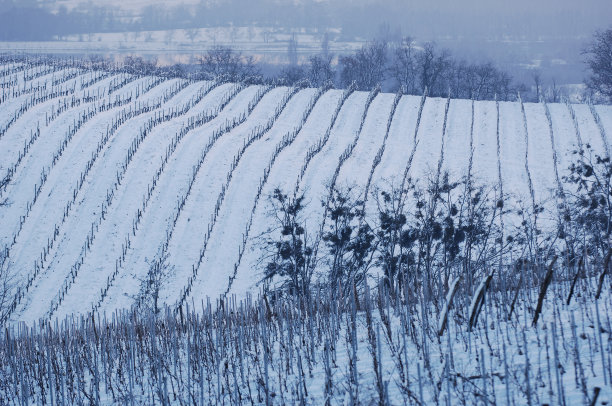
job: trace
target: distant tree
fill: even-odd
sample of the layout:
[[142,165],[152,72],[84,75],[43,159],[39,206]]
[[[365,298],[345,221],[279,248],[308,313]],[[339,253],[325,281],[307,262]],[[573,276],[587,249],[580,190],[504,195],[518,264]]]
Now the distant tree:
[[534,84],[535,97],[534,100],[535,102],[539,102],[541,98],[541,91],[542,83],[541,72],[537,69],[532,72],[532,77]]
[[561,90],[557,85],[556,79],[554,78],[553,77],[552,82],[552,83],[549,89],[549,95],[548,100],[553,103],[557,103],[561,101]]
[[323,35],[321,42],[321,55],[324,59],[330,56],[329,42],[329,33],[325,32]]
[[157,67],[157,60],[155,59],[148,61],[144,60],[142,57],[129,55],[124,59],[123,66],[124,71],[131,74],[138,75],[152,75],[156,73]]
[[586,62],[590,70],[590,75],[586,82],[588,89],[593,93],[595,97],[608,102],[612,102],[612,28],[602,32],[596,32],[591,43],[583,53],[586,55]]
[[310,63],[308,69],[307,76],[312,86],[319,87],[323,84],[329,81],[333,82],[336,74],[331,64],[332,58],[330,55],[325,56],[324,53],[320,55],[315,55],[310,57],[309,60]]
[[384,81],[386,77],[387,53],[387,43],[380,41],[374,41],[365,45],[353,55],[344,56],[340,57],[341,70],[340,75],[341,85],[348,86],[355,81],[358,90],[369,90],[378,84]]
[[164,77],[173,78],[177,78],[181,77],[182,78],[187,77],[188,74],[184,68],[184,66],[180,64],[171,65],[162,67],[157,69],[156,74]]
[[279,78],[282,83],[289,86],[293,85],[306,78],[307,75],[305,70],[302,66],[298,65],[290,65],[283,68],[280,73]]
[[493,98],[495,91],[497,71],[493,64],[489,62],[473,66],[475,81],[475,86],[473,89],[471,97],[477,100],[487,99]]
[[468,68],[472,78],[472,82],[468,81],[472,85],[466,97],[473,98],[476,100],[491,100],[496,96],[502,100],[507,100],[513,92],[511,88],[512,79],[508,74],[499,70],[491,63],[487,62],[482,64],[470,65]]
[[447,80],[451,66],[451,62],[450,53],[446,50],[438,50],[434,43],[426,43],[417,57],[417,61],[419,72],[419,84],[421,93],[427,88],[430,95],[435,96],[445,96],[448,91],[448,82]]
[[498,71],[498,75],[496,81],[496,85],[494,97],[496,94],[499,100],[514,100],[516,95],[516,85],[513,84],[513,80],[511,75],[506,72],[502,71]]
[[201,70],[204,76],[210,79],[219,78],[230,81],[241,81],[251,77],[260,75],[259,69],[255,65],[253,57],[249,56],[243,56],[240,52],[236,52],[231,48],[219,46],[215,46],[208,51],[200,60],[200,64]]
[[414,41],[411,37],[404,37],[399,46],[394,49],[393,58],[390,68],[390,73],[392,77],[396,81],[399,86],[404,88],[404,91],[408,94],[417,94],[421,92],[418,88],[417,52]]
[[465,99],[472,98],[473,94],[473,90],[476,86],[476,79],[473,67],[463,60],[453,61],[451,71],[448,76],[449,88],[450,88],[452,97]]
[[287,51],[289,64],[291,66],[296,66],[298,63],[298,55],[297,51],[298,43],[295,34],[292,34],[292,35],[288,43],[288,47]]
[[379,41],[384,42],[388,44],[393,43],[398,43],[402,41],[401,28],[397,27],[392,27],[388,22],[384,22],[378,26],[377,31],[375,38]]

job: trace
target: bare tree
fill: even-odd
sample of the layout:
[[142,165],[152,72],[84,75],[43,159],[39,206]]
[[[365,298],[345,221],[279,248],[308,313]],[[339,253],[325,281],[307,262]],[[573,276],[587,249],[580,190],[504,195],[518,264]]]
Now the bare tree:
[[321,55],[324,59],[330,56],[329,42],[329,33],[325,32],[322,39],[321,44]]
[[203,74],[209,78],[219,78],[230,81],[240,81],[249,77],[258,76],[259,71],[255,64],[252,56],[245,56],[241,53],[227,47],[215,46],[208,51],[200,60],[201,69]]
[[542,83],[541,78],[541,74],[539,70],[534,70],[532,73],[532,77],[534,82],[535,90],[535,101],[538,102],[540,101],[541,93],[541,87]]
[[514,84],[513,86],[513,80],[509,73],[503,71],[499,71],[497,79],[496,95],[497,95],[499,99],[504,100],[509,100],[516,95],[516,89]]
[[556,82],[556,78],[553,78],[551,87],[549,89],[549,96],[548,98],[550,102],[555,103],[556,103],[560,102],[561,98],[561,88],[559,88]]
[[426,43],[423,48],[423,51],[419,53],[417,58],[419,71],[419,83],[421,92],[428,88],[429,95],[436,96],[444,96],[448,91],[448,83],[444,80],[448,75],[451,65],[450,53],[446,50],[437,51],[435,43]]
[[474,93],[473,89],[476,87],[476,76],[474,67],[463,60],[453,62],[451,72],[448,76],[449,85],[451,92],[453,98],[472,98]]
[[595,33],[593,41],[583,53],[587,55],[586,62],[591,72],[589,77],[586,82],[588,89],[593,93],[596,98],[612,102],[612,28],[605,31]]
[[325,55],[324,54],[320,55],[310,56],[310,65],[308,71],[308,78],[312,86],[318,87],[328,81],[333,81],[335,77],[335,72],[331,64],[332,58],[330,55]]
[[358,90],[369,90],[378,84],[385,80],[387,57],[387,43],[380,41],[374,41],[365,45],[353,55],[340,57],[340,63],[342,66],[340,77],[341,82],[344,86],[348,86],[355,81]]
[[496,70],[493,65],[489,62],[484,64],[478,65],[474,67],[475,77],[476,79],[474,93],[473,97],[478,100],[486,98],[491,95],[494,91],[493,86],[494,88],[495,82]]
[[297,49],[298,45],[297,40],[295,34],[292,34],[292,36],[289,41],[288,44],[288,51],[287,49],[288,55],[289,65],[292,66],[296,66],[298,63],[298,56]]
[[448,78],[452,96],[458,98],[472,98],[476,100],[492,100],[497,96],[498,100],[507,100],[513,95],[512,82],[512,78],[506,73],[496,68],[492,63],[488,62],[480,64],[469,64],[465,61],[451,62]]
[[2,326],[7,320],[10,313],[10,308],[12,303],[13,293],[13,288],[15,287],[14,276],[9,265],[8,249],[4,246],[0,251],[0,326]]
[[124,60],[123,65],[123,69],[127,72],[131,74],[138,75],[151,75],[155,74],[157,67],[157,59],[155,58],[152,60],[148,61],[139,56],[134,56],[128,55]]
[[400,87],[403,87],[405,92],[409,94],[416,94],[420,92],[417,88],[417,52],[414,41],[411,37],[404,37],[400,45],[395,49],[392,63],[390,67],[390,74],[396,81]]
[[297,83],[306,78],[307,75],[303,67],[299,65],[288,65],[283,68],[280,73],[279,78],[283,84],[291,86]]
[[174,272],[174,267],[168,263],[168,253],[160,249],[156,257],[151,263],[146,276],[139,280],[141,287],[139,296],[135,298],[138,305],[141,309],[159,316],[161,310],[160,297],[160,292],[167,283],[170,277]]
[[393,51],[393,57],[389,69],[390,74],[398,86],[403,87],[406,94],[422,94],[427,87],[429,94],[433,96],[447,96],[449,89],[453,97],[466,99],[473,98],[477,100],[491,100],[497,97],[502,100],[507,100],[511,98],[514,92],[511,76],[495,67],[491,62],[477,63],[469,63],[464,60],[457,60],[452,58],[448,50],[438,50],[434,43],[426,43],[421,49],[416,46],[414,40],[410,37],[405,37],[402,41]]

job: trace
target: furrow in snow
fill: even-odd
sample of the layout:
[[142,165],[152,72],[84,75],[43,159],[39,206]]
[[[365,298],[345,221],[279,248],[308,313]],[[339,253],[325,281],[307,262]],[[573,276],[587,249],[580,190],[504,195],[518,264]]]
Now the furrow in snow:
[[[90,177],[84,185],[82,195],[75,204],[74,212],[67,217],[65,226],[61,232],[58,247],[48,268],[34,287],[42,303],[51,299],[42,299],[50,296],[54,292],[59,292],[51,301],[51,310],[56,307],[69,288],[69,283],[76,274],[86,255],[89,254],[99,227],[113,203],[117,191],[133,158],[148,138],[154,139],[148,144],[155,143],[150,148],[154,153],[159,150],[159,137],[154,131],[163,134],[164,138],[169,138],[173,132],[181,123],[177,114],[186,114],[191,111],[214,109],[220,97],[213,97],[209,102],[205,97],[216,84],[204,82],[193,86],[162,107],[168,114],[151,113],[140,117],[133,118],[117,129],[107,149],[102,153],[102,157],[93,164]],[[194,114],[184,119],[189,122],[199,115]],[[93,219],[93,222],[83,220],[84,218]],[[158,92],[164,92],[163,86]],[[67,277],[66,270],[71,270]],[[54,281],[48,283],[49,278]]]
[[[95,279],[76,277],[74,282],[77,286],[71,289],[72,294],[67,295],[59,310],[60,315],[66,309],[70,310],[70,302],[77,300],[82,289],[90,292],[88,302],[93,306],[98,306],[116,277],[123,268],[129,250],[131,238],[141,234],[139,227],[151,203],[159,200],[158,194],[164,193],[164,185],[172,185],[172,172],[168,173],[165,169],[171,168],[179,162],[186,167],[190,167],[189,161],[180,158],[181,153],[197,154],[197,148],[188,148],[182,140],[194,129],[204,124],[200,132],[211,131],[215,133],[219,122],[229,126],[241,117],[250,99],[245,102],[231,101],[223,111],[208,121],[204,117],[199,121],[186,126],[174,137],[169,142],[164,153],[159,156],[159,149],[147,153],[157,155],[157,159],[148,158],[141,153],[136,164],[128,169],[125,179],[117,193],[119,199],[107,215],[107,220],[101,224],[99,233],[103,236],[110,234],[120,237],[111,241],[96,239],[95,254],[88,256],[80,273],[90,274],[92,267],[99,270]],[[189,139],[205,143],[209,137],[190,134]],[[129,269],[129,271],[146,273],[146,269]],[[255,94],[258,89],[246,89],[247,94]],[[105,266],[99,265],[101,257]],[[163,234],[166,230],[157,230]],[[95,292],[102,292],[102,297]]]
[[[263,201],[259,202],[252,213],[252,224],[249,237],[242,249],[243,256],[236,272],[236,277],[232,284],[229,293],[243,295],[255,286],[262,278],[260,259],[263,255],[260,238],[265,233],[272,232],[269,217],[269,198],[277,188],[286,194],[291,193],[300,178],[301,168],[296,162],[304,162],[309,150],[309,145],[315,145],[316,138],[327,131],[323,128],[316,129],[316,127],[331,123],[333,117],[328,116],[332,109],[322,119],[323,111],[316,105],[314,110],[295,140],[280,152],[269,172],[260,197]],[[368,93],[354,92],[344,102],[330,134],[329,139],[320,152],[311,158],[308,169],[301,178],[300,182],[309,202],[307,223],[317,218],[316,212],[322,210],[319,203],[327,189],[327,184],[332,175],[328,164],[330,159],[334,162],[353,140],[359,121],[353,119],[355,115],[363,112]],[[335,97],[342,97],[337,93]],[[308,229],[314,226],[307,225]]]
[[[78,199],[82,199],[81,189],[89,180],[89,175],[98,158],[114,140],[117,130],[141,113],[149,111],[149,104],[145,103],[137,110],[132,106],[117,113],[113,109],[106,111],[72,132],[70,142],[61,144],[65,152],[58,159],[53,161],[52,170],[47,169],[48,180],[40,190],[39,196],[42,195],[42,199],[29,206],[31,212],[24,226],[23,237],[27,244],[20,244],[18,239],[12,255],[25,262],[22,267],[28,267],[27,260],[34,261],[34,270],[29,276],[18,297],[25,294],[40,273],[45,270],[56,249],[55,244]],[[163,86],[147,96],[149,100],[155,102],[160,94],[167,93],[168,87]],[[92,143],[89,137],[98,133],[103,134],[97,143]],[[185,95],[187,100],[199,86],[194,84],[193,90]],[[59,204],[48,205],[51,200]],[[68,173],[73,179],[66,179]],[[35,250],[41,250],[39,255]],[[174,89],[179,91],[180,86]]]
[[[198,301],[206,296],[215,297],[226,292],[231,277],[234,273],[233,266],[239,256],[240,243],[247,224],[240,217],[240,213],[247,214],[252,210],[253,204],[258,192],[260,175],[269,162],[269,158],[258,162],[259,168],[251,173],[248,165],[237,166],[237,175],[227,189],[224,201],[228,203],[220,207],[218,219],[216,226],[207,240],[206,251],[200,266],[201,270],[193,282],[193,287],[186,291],[185,300],[194,300]],[[337,94],[333,92],[327,92],[320,100],[315,107],[300,136],[295,141],[294,146],[301,145],[304,151],[317,142],[331,119],[327,114],[333,114],[333,108],[338,102]],[[277,143],[287,131],[288,127],[281,126],[274,130],[274,142],[267,144],[257,143],[256,147],[261,147],[271,155]],[[296,125],[303,115],[304,109],[295,112],[291,126]],[[258,158],[254,153],[246,157],[257,162]],[[244,200],[240,197],[242,188],[248,193]],[[228,243],[235,250],[234,254],[230,254],[225,250],[229,250]],[[309,91],[306,100],[310,100],[313,91]],[[316,120],[318,119],[311,128],[310,120]],[[226,261],[227,255],[231,255],[232,260]],[[249,180],[242,181],[241,176]],[[237,212],[238,216],[233,215]]]

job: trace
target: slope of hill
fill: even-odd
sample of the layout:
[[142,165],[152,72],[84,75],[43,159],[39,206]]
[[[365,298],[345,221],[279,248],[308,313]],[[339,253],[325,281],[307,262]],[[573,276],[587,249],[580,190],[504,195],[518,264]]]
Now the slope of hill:
[[[28,321],[96,310],[107,311],[128,307],[140,298],[148,269],[164,257],[172,270],[159,293],[163,301],[172,305],[185,301],[197,302],[229,292],[241,296],[255,288],[262,275],[257,263],[262,254],[256,238],[269,227],[267,198],[277,186],[288,192],[303,192],[308,202],[308,228],[317,230],[324,218],[320,201],[325,201],[328,183],[372,189],[385,182],[400,181],[404,174],[421,181],[439,167],[461,177],[469,169],[481,181],[503,187],[504,193],[548,203],[554,211],[554,201],[547,198],[562,182],[572,159],[572,148],[589,143],[599,155],[608,156],[612,128],[612,106],[503,103],[376,94],[369,104],[368,93],[321,89],[276,88],[131,76],[41,66],[30,67],[13,64],[0,67],[0,170],[11,177],[0,198],[8,203],[0,208],[0,244],[6,246],[10,267],[15,271],[11,319]],[[365,210],[374,211],[374,201],[368,199]],[[507,222],[521,222],[509,215]]]

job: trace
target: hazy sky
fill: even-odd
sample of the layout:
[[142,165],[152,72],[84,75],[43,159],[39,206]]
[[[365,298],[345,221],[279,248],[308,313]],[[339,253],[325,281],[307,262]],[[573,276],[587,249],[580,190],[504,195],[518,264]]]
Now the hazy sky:
[[[321,3],[350,3],[355,5],[372,4],[382,5],[392,3],[404,4],[407,9],[418,10],[431,10],[452,12],[459,11],[463,13],[472,10],[480,12],[499,13],[526,13],[535,12],[540,13],[549,11],[553,13],[561,10],[574,10],[579,13],[583,11],[592,10],[605,17],[612,23],[612,1],[608,0],[510,0],[381,0],[350,0],[346,1],[332,0],[320,0]],[[203,3],[213,3],[222,4],[228,2],[223,0],[90,0],[44,0],[48,3],[65,6],[71,8],[81,4],[91,4],[97,6],[105,6],[118,7],[134,11],[149,5],[157,5],[171,7],[183,4],[191,6]],[[296,0],[277,0],[281,4],[293,4],[300,5],[304,1]],[[246,2],[256,7],[257,0],[250,0]]]
[[[321,10],[335,10],[333,21],[337,21],[343,17],[337,9],[350,8],[346,18],[357,19],[365,31],[372,32],[372,27],[390,19],[393,25],[401,25],[404,30],[421,35],[436,35],[441,34],[468,35],[481,32],[491,33],[499,30],[499,35],[518,27],[536,33],[562,35],[565,31],[570,35],[586,33],[594,29],[612,25],[612,0],[414,0],[321,0],[322,5]],[[47,4],[56,9],[63,4],[70,9],[85,4],[121,9],[133,16],[138,16],[143,8],[152,5],[174,10],[178,5],[186,5],[189,10],[193,12],[198,4],[234,4],[234,9],[225,10],[226,14],[236,13],[261,12],[265,2],[268,6],[272,1],[247,0],[96,0],[46,0]],[[302,12],[300,8],[305,4],[312,4],[314,0],[276,0],[286,7],[292,4],[296,6],[296,13]],[[268,14],[276,13],[272,7]]]

